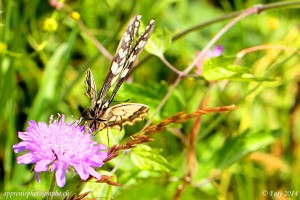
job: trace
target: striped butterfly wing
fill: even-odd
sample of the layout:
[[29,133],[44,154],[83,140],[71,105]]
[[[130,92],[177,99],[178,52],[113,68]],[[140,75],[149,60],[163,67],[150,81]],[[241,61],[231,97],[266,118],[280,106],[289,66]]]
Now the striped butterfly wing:
[[[144,32],[139,36],[136,42],[132,48],[132,44],[129,45],[130,49],[126,49],[127,55],[125,61],[125,63],[120,65],[113,70],[113,68],[111,68],[111,72],[117,76],[118,76],[116,85],[108,102],[111,102],[116,94],[121,85],[130,73],[131,70],[134,62],[140,54],[144,48],[144,47],[148,40],[154,28],[155,22],[153,18],[146,27]],[[135,21],[134,25],[139,25],[136,27],[139,27],[141,16],[137,15],[139,16],[134,17]],[[132,37],[135,37],[137,30],[133,29]],[[129,35],[127,34],[125,33],[125,35]],[[121,50],[117,50],[117,52],[119,51]]]
[[123,104],[119,104],[109,107],[103,115],[103,119],[102,123],[99,123],[99,125],[98,129],[101,130],[107,128],[116,128],[120,130],[121,130],[124,125],[132,125],[136,122],[143,120],[148,114],[149,108],[148,106],[142,104],[132,103],[121,103]]
[[98,99],[97,89],[93,75],[90,69],[88,67],[86,74],[86,78],[84,83],[85,83],[87,88],[86,89],[86,93],[85,93],[89,98],[91,102],[91,106],[90,109],[95,109],[95,108],[97,104],[97,97]]
[[111,87],[113,85],[118,81],[122,71],[125,67],[128,60],[127,58],[131,49],[132,44],[136,34],[138,30],[139,29],[141,16],[134,16],[130,21],[127,26],[126,30],[121,39],[119,43],[118,47],[114,56],[111,63],[110,68],[107,75],[102,88],[101,89],[98,100],[102,103],[108,91]]
[[[111,127],[121,127],[126,124],[132,125],[136,121],[142,120],[147,115],[149,108],[148,106],[140,104],[128,104],[130,103],[120,104],[110,107],[109,106],[121,85],[127,77],[131,70],[134,62],[142,51],[152,32],[154,27],[155,22],[153,18],[146,27],[144,32],[138,37],[134,44],[134,40],[140,26],[141,15],[137,15],[131,19],[124,33],[112,60],[111,65],[99,95],[97,93],[96,85],[92,73],[88,68],[85,83],[87,87],[86,95],[90,98],[92,106],[89,108],[90,120],[89,127],[95,130]],[[106,102],[105,100],[108,90],[114,85],[115,85],[111,95]]]

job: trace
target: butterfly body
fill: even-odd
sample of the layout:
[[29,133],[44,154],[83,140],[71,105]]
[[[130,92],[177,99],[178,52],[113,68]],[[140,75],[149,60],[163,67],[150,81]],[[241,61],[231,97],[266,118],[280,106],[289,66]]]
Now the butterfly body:
[[[148,115],[149,107],[145,105],[136,103],[124,103],[111,106],[110,105],[119,88],[129,74],[135,61],[143,49],[153,30],[155,21],[152,19],[144,31],[138,38],[134,44],[135,35],[136,35],[140,25],[141,16],[137,15],[131,19],[121,40],[114,56],[112,60],[111,65],[103,85],[99,94],[98,93],[94,78],[90,69],[87,70],[85,83],[87,87],[86,94],[91,99],[91,107],[87,110],[90,116],[89,121],[89,127],[95,130],[101,130],[107,128],[116,128],[121,129],[125,125],[132,125],[136,122],[144,119]],[[111,95],[107,101],[105,98],[109,89],[114,85],[115,85]]]

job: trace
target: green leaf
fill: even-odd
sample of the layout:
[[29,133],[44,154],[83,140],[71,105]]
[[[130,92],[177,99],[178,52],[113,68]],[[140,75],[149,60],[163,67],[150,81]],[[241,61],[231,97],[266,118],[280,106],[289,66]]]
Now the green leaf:
[[[112,199],[112,196],[113,186],[105,183],[96,183],[95,180],[96,179],[92,180],[83,184],[84,186],[81,191],[80,194],[82,194],[86,192],[90,192],[90,194],[86,197],[101,199],[106,200]],[[103,175],[105,174],[106,175],[112,176],[111,181],[117,181],[117,177],[115,175],[105,171],[99,172],[99,173]]]
[[228,80],[249,81],[272,81],[274,80],[269,78],[263,77],[257,77],[252,74],[251,73],[251,69],[247,67],[237,65],[233,64],[235,59],[236,58],[230,57],[225,57],[221,56],[219,57],[214,57],[206,60],[203,65],[203,77],[207,80]]
[[168,90],[168,85],[164,82],[163,81],[159,84],[151,81],[149,81],[144,85],[143,85],[135,83],[129,83],[131,84],[125,83],[123,84],[118,93],[119,99],[124,99],[129,98],[131,102],[135,102],[145,104],[149,106],[151,107],[149,108],[154,108],[158,106],[161,100]]
[[124,127],[122,130],[114,129],[105,129],[101,131],[96,134],[96,140],[100,141],[107,146],[112,146],[114,144],[119,144],[120,142],[123,138],[125,134],[125,132]]
[[[136,83],[124,83],[120,89],[118,94],[117,95],[124,99],[129,98],[130,100],[130,102],[137,102],[145,104],[151,103],[157,106],[160,102],[158,96],[157,98],[157,94],[151,94],[150,91],[151,88],[148,90],[149,87]],[[166,90],[165,88],[164,92]]]
[[163,30],[154,31],[156,32],[152,34],[147,43],[145,47],[146,51],[147,51],[150,53],[159,57],[161,57],[171,44],[172,40],[171,37],[171,33],[166,29],[161,29]]
[[280,136],[281,132],[277,130],[268,132],[262,131],[251,134],[246,132],[241,135],[236,137],[230,138],[226,141],[224,145],[220,150],[216,152],[216,168],[223,169],[227,167],[236,162],[247,155],[248,154],[257,150],[265,147],[271,144]]
[[133,150],[131,154],[131,159],[134,164],[139,168],[143,170],[149,170],[164,171],[168,172],[175,169],[174,167],[170,165],[164,157],[158,154],[160,152],[158,152],[154,150],[150,147],[146,145],[137,145]]

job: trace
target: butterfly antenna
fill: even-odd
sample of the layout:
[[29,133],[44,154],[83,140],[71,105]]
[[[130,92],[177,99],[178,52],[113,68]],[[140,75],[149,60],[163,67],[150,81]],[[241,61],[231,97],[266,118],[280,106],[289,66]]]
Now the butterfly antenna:
[[111,101],[113,102],[116,103],[114,102],[118,103],[129,102],[131,100],[129,99],[122,101]]

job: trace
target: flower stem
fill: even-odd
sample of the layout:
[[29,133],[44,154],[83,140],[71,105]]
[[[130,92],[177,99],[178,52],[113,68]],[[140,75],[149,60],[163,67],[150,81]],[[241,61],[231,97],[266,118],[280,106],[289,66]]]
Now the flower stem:
[[54,172],[52,177],[51,184],[49,190],[49,194],[47,200],[52,200],[53,199],[53,195],[49,195],[53,192],[55,184],[55,172]]

